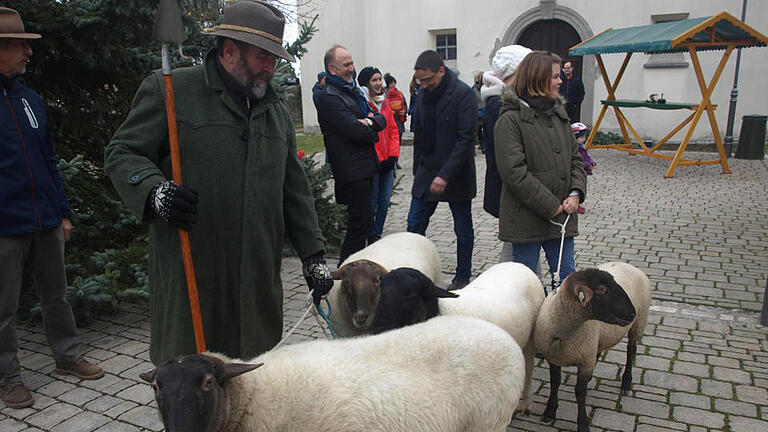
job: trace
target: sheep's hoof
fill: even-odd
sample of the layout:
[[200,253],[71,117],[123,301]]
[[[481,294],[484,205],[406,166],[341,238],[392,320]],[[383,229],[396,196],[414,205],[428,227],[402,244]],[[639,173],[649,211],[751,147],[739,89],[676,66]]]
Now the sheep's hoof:
[[545,413],[541,416],[540,420],[541,422],[547,424],[552,423],[555,421],[555,417],[556,416]]
[[631,380],[622,380],[621,390],[621,394],[623,395],[627,395],[631,389],[632,384]]

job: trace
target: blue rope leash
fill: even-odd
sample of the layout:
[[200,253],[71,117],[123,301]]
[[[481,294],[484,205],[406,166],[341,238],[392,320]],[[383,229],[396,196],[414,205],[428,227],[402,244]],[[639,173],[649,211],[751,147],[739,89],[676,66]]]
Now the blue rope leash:
[[327,313],[323,310],[322,303],[316,306],[318,313],[323,319],[325,321],[333,339],[337,339],[338,337],[334,325],[338,326],[340,329],[344,329],[348,335],[350,334],[349,330],[341,323],[334,320],[329,317],[332,311],[330,303],[326,297],[324,300],[328,309]]

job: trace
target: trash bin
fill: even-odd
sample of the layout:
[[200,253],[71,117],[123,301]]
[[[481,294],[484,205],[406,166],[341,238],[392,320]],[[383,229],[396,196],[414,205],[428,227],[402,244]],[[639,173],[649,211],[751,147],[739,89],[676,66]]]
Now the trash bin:
[[735,157],[739,159],[764,159],[765,150],[766,122],[768,116],[762,115],[745,115],[742,119],[741,129],[737,147]]

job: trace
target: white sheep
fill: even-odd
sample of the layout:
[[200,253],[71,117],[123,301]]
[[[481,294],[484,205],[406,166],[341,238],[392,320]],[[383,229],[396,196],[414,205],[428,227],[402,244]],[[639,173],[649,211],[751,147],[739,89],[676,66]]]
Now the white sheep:
[[628,263],[612,262],[601,265],[596,269],[587,269],[573,273],[567,277],[556,294],[550,294],[541,306],[534,330],[534,342],[537,352],[541,352],[550,365],[550,393],[547,406],[542,416],[542,421],[549,422],[554,421],[558,404],[557,399],[561,377],[560,372],[562,366],[577,366],[578,370],[575,391],[578,407],[578,432],[589,432],[589,426],[585,405],[587,386],[597,362],[599,353],[612,347],[628,334],[627,357],[621,385],[623,395],[631,389],[633,363],[638,342],[646,326],[651,297],[649,278],[641,271]]
[[391,270],[402,267],[411,267],[419,270],[435,283],[439,283],[441,276],[440,258],[436,246],[427,238],[419,234],[404,232],[385,236],[376,242],[348,257],[337,270],[332,272],[333,277],[337,280],[328,295],[331,312],[331,324],[338,335],[347,337],[368,334],[373,320],[380,293],[379,285],[380,276]]
[[403,268],[395,270],[383,276],[381,282],[381,295],[373,326],[374,332],[379,333],[423,321],[438,315],[464,315],[483,319],[499,326],[510,334],[523,349],[526,369],[525,388],[518,408],[526,413],[530,406],[534,360],[534,350],[531,338],[538,311],[544,299],[544,288],[536,274],[522,263],[506,262],[492,266],[461,290],[448,292],[437,287],[427,278],[414,269]]
[[245,363],[233,363],[222,355],[193,355],[176,358],[141,376],[153,385],[159,410],[167,432],[287,432],[302,431],[325,432],[384,432],[401,431],[440,432],[505,432],[513,412],[513,404],[518,398],[523,386],[523,358],[520,348],[510,336],[496,325],[470,317],[451,316],[437,318],[424,323],[379,335],[358,338],[314,341],[282,347]]

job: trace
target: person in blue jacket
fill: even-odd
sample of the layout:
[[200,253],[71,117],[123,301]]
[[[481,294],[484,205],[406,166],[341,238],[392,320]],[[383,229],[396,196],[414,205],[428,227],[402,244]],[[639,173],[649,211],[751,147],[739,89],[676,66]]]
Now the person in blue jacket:
[[19,82],[18,77],[26,71],[26,64],[32,53],[28,40],[41,38],[40,34],[26,33],[21,18],[15,10],[0,7],[0,262],[0,398],[8,408],[24,408],[34,404],[34,397],[21,380],[17,351],[18,345],[15,323],[25,265],[30,265],[36,290],[40,298],[44,327],[56,364],[55,373],[70,374],[82,379],[98,379],[104,375],[104,370],[83,358],[81,349],[76,341],[76,326],[71,307],[65,299],[66,283],[64,263],[64,243],[73,227],[69,219],[72,213],[63,189],[47,118],[41,98],[37,93]]

